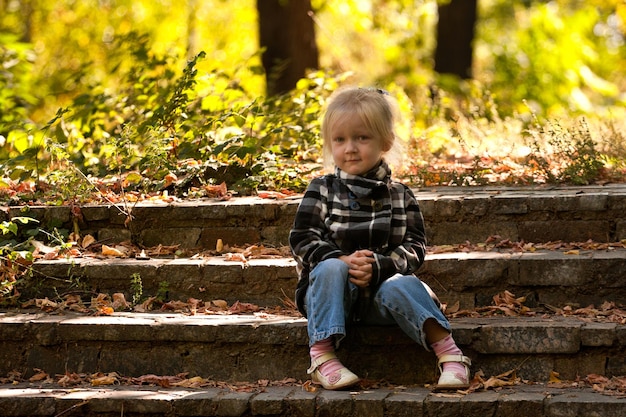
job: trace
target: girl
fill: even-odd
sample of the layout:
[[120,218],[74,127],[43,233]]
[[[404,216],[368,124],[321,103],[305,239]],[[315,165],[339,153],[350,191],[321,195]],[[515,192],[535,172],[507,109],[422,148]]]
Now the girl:
[[297,305],[302,314],[307,317],[311,364],[307,372],[313,381],[328,389],[339,389],[356,384],[360,379],[342,364],[335,354],[335,348],[346,334],[346,322],[351,319],[367,324],[397,324],[410,338],[436,354],[440,373],[437,389],[460,389],[469,387],[469,358],[463,355],[450,334],[450,326],[433,293],[414,274],[423,262],[425,255],[425,230],[419,206],[411,190],[403,184],[392,181],[390,169],[384,158],[394,147],[395,141],[393,101],[385,91],[378,89],[349,88],[337,91],[331,99],[322,123],[325,156],[334,162],[335,172],[312,180],[297,211],[289,239],[291,248],[298,265],[299,279],[296,292]]

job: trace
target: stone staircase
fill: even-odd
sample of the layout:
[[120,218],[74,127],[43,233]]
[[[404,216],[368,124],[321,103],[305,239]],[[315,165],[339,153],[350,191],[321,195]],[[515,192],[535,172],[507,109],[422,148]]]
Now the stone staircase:
[[[127,376],[188,374],[218,381],[280,381],[290,377],[299,383],[246,391],[215,387],[197,388],[134,386],[61,387],[30,383],[0,385],[0,415],[23,416],[87,415],[185,416],[206,415],[235,416],[521,416],[528,416],[626,415],[626,398],[599,394],[582,383],[546,384],[555,371],[564,382],[594,374],[614,377],[626,375],[626,325],[599,316],[593,319],[543,313],[568,306],[575,308],[608,301],[626,306],[626,250],[615,244],[594,248],[588,244],[574,250],[549,250],[546,241],[615,243],[626,239],[626,185],[582,187],[486,188],[454,188],[415,190],[426,220],[428,239],[433,248],[419,274],[458,315],[450,319],[456,340],[473,362],[473,373],[480,372],[485,379],[511,371],[529,383],[465,394],[436,394],[427,386],[436,381],[435,359],[394,327],[355,327],[338,353],[346,365],[369,381],[387,381],[352,391],[335,392],[303,390],[308,365],[306,320],[282,313],[279,308],[295,289],[295,263],[289,258],[249,259],[244,263],[217,256],[159,257],[124,259],[92,257],[37,261],[24,298],[53,297],[67,293],[124,293],[129,300],[133,295],[132,277],[141,277],[143,296],[165,295],[169,300],[225,300],[230,306],[238,301],[262,307],[260,312],[245,314],[182,314],[174,311],[122,312],[101,316],[69,312],[50,314],[34,309],[0,312],[0,377],[18,369],[28,378],[39,368],[50,374],[112,372]],[[146,247],[177,245],[187,254],[215,248],[218,239],[229,245],[261,244],[275,248],[285,245],[299,198],[273,200],[247,197],[225,201],[141,202],[130,209],[112,206],[81,207],[80,213],[68,207],[11,208],[4,216],[29,215],[48,225],[77,228],[108,244],[130,239]],[[525,299],[523,305],[540,312],[533,315],[475,314],[475,310],[493,305],[493,296],[506,290]],[[480,244],[487,241],[516,243],[486,248]]]

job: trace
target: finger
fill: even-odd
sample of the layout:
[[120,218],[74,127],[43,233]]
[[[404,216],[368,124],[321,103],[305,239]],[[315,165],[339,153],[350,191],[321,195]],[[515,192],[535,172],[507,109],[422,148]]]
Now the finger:
[[369,266],[376,261],[375,260],[374,258],[365,257],[361,257],[353,260],[351,264],[353,265],[364,266]]
[[369,280],[362,280],[354,278],[350,278],[350,282],[351,282],[360,287],[365,287],[369,286]]

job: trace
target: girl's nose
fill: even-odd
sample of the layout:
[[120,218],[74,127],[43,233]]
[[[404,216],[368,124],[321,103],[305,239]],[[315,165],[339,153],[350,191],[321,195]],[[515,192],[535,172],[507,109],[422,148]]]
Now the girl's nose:
[[355,141],[351,139],[349,140],[347,140],[346,148],[346,152],[351,153],[356,151],[356,141]]

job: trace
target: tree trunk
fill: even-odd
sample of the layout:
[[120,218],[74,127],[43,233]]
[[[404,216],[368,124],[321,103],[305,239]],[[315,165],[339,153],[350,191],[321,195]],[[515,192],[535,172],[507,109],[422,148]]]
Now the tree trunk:
[[435,71],[441,74],[453,74],[458,76],[462,79],[472,78],[472,72],[473,44],[475,24],[477,17],[477,0],[452,0],[448,3],[438,5],[439,18],[437,29],[437,44],[435,54]]
[[304,77],[308,69],[318,69],[318,51],[315,36],[314,24],[311,14],[311,7],[310,0],[257,0],[257,8],[259,19],[259,33],[260,45],[264,50],[262,57],[262,62],[266,73],[267,95],[274,95],[287,92],[294,88],[299,79]]

